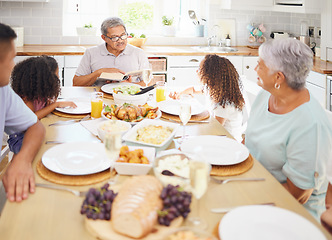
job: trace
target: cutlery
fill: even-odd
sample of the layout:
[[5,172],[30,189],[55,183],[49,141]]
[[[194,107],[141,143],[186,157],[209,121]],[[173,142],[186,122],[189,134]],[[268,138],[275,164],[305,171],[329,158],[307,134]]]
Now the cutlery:
[[64,121],[59,121],[48,125],[50,126],[59,125],[63,125],[72,124],[78,122],[84,121],[90,118],[90,115],[89,115],[85,116],[85,117],[81,119],[77,119]]
[[211,179],[215,182],[219,184],[225,184],[232,181],[263,181],[266,179],[264,178],[236,178],[224,179],[220,180],[222,179],[217,179],[211,176]]
[[75,190],[60,186],[45,184],[39,183],[35,183],[36,187],[48,188],[50,189],[61,190],[70,192],[76,196],[81,197],[85,197],[87,193],[86,191],[81,191]]
[[45,144],[61,144],[66,142],[60,141],[46,141]]
[[[240,206],[235,206],[237,207],[233,207],[219,208],[211,208],[210,211],[214,213],[226,213]],[[272,203],[268,203],[254,204],[255,205],[264,205],[275,206],[275,203],[274,203],[270,202]]]
[[143,88],[141,88],[141,91],[135,94],[132,95],[138,95],[143,94],[152,90],[155,88],[156,84]]
[[200,23],[196,16],[195,11],[191,10],[188,10],[189,16],[193,21],[194,24],[196,25],[200,25]]
[[184,179],[188,179],[188,178],[175,174],[172,172],[168,170],[164,170],[160,173],[163,175],[169,176],[173,176],[178,177]]

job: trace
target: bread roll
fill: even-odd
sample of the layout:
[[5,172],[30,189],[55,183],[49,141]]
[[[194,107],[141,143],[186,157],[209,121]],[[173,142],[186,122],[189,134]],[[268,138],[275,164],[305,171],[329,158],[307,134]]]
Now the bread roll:
[[120,190],[112,205],[111,218],[111,223],[114,231],[133,238],[142,238],[151,232],[157,222],[158,215],[157,210],[162,210],[162,201],[160,197],[162,186],[158,179],[153,176],[143,175],[145,176],[135,176],[125,181]]

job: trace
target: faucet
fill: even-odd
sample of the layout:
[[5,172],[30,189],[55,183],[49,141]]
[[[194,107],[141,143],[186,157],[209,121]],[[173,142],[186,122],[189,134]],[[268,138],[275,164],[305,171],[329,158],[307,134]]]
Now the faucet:
[[218,36],[214,35],[207,38],[208,43],[208,47],[210,47],[213,39],[217,37]]

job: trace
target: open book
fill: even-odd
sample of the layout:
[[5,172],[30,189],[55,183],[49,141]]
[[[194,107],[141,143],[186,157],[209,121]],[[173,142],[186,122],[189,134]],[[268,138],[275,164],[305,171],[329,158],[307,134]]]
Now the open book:
[[103,72],[97,80],[98,81],[121,81],[126,80],[130,77],[128,76],[137,77],[138,77],[143,80],[145,76],[146,77],[149,77],[151,73],[152,73],[150,69],[143,69],[145,70],[140,70],[128,72],[124,74],[120,73],[111,73]]

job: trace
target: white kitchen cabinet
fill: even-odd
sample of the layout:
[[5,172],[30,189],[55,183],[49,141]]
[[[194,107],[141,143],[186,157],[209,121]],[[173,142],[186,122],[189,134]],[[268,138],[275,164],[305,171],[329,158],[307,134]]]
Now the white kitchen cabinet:
[[73,55],[71,56],[64,56],[64,74],[63,72],[64,80],[64,86],[72,86],[73,84],[73,77],[75,76],[76,70],[83,56],[81,55]]
[[322,9],[321,18],[321,27],[322,31],[321,40],[321,59],[324,60],[332,61],[332,1],[330,0],[322,0],[323,5]]
[[309,75],[306,80],[307,81],[306,86],[311,93],[318,101],[323,107],[325,109],[326,109],[327,103],[327,76],[324,74],[322,74],[312,71],[309,74]]
[[223,8],[227,9],[244,10],[262,10],[271,11],[271,10],[273,7],[273,0],[249,0],[251,1],[243,0],[220,0],[220,7]]
[[255,82],[257,82],[257,74],[255,70],[256,65],[257,67],[258,58],[260,57],[255,56],[253,57],[243,57],[243,75],[245,75],[248,80]]
[[274,5],[272,11],[284,12],[303,13],[315,13],[320,14],[321,12],[321,1],[325,1],[323,0],[274,0]]

